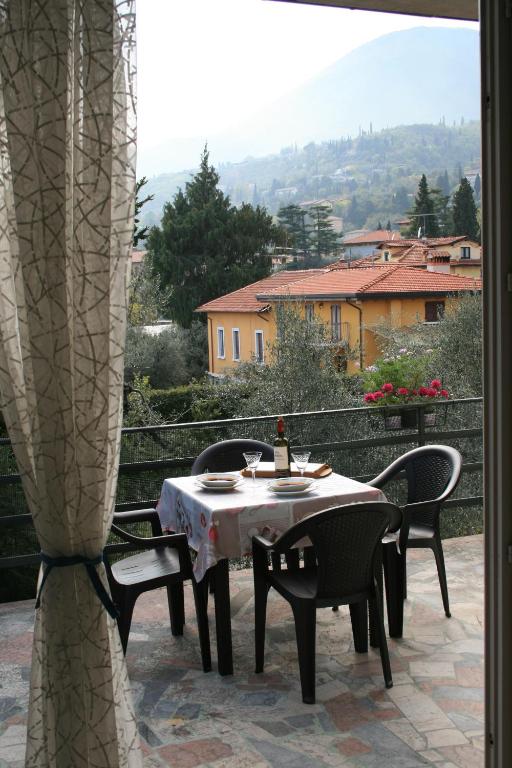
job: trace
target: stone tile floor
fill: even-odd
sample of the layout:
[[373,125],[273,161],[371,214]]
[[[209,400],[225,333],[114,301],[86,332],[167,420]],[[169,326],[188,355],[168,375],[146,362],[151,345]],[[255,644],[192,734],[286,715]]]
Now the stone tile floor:
[[[214,671],[205,675],[201,670],[190,588],[186,587],[188,623],[183,638],[172,638],[168,622],[165,590],[141,597],[135,611],[127,658],[145,758],[145,768],[265,768],[323,768],[331,765],[346,768],[483,768],[483,543],[480,535],[444,542],[453,618],[445,619],[432,553],[419,550],[410,552],[404,639],[389,642],[395,687],[385,691],[378,653],[354,654],[347,609],[318,611],[317,704],[308,706],[301,701],[293,623],[288,605],[276,595],[269,602],[265,675],[253,675],[253,592],[251,571],[231,572],[235,675],[222,678]],[[32,601],[0,605],[0,768],[21,768],[23,763],[33,610]]]

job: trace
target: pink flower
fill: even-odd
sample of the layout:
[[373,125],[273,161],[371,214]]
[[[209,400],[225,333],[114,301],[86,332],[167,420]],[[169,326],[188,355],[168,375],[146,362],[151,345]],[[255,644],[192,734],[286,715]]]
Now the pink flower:
[[435,388],[431,387],[429,388],[427,388],[427,396],[431,398],[436,397],[437,393],[437,391]]
[[409,395],[409,391],[408,389],[404,387],[399,387],[396,394],[405,396]]
[[374,400],[376,401],[382,398],[385,398],[383,392],[379,391],[379,390],[372,394],[374,394]]
[[375,394],[370,392],[364,395],[364,402],[375,402]]
[[440,379],[433,379],[430,386],[435,389],[437,390],[441,388],[442,384]]
[[381,388],[382,392],[386,392],[385,393],[394,391],[393,390],[393,385],[390,383],[384,383]]
[[444,389],[441,389],[440,394],[442,396],[446,398],[450,397],[449,396],[449,394],[448,390]]

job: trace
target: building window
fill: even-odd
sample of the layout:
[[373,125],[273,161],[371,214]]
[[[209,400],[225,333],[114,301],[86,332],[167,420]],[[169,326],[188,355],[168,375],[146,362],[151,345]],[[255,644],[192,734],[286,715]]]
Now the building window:
[[445,310],[445,305],[444,301],[427,301],[425,304],[425,322],[437,322],[443,318]]
[[257,363],[264,363],[264,348],[263,331],[257,330],[255,333],[255,357]]
[[240,332],[238,328],[233,328],[232,333],[232,351],[233,361],[240,361]]
[[217,357],[220,359],[224,359],[225,357],[224,329],[225,328],[219,327],[217,329]]
[[384,260],[385,262],[389,262],[390,258],[390,254],[389,251],[384,251]]
[[336,305],[331,305],[331,337],[333,341],[339,341],[341,338],[341,310],[339,304],[334,304]]
[[460,258],[463,259],[470,259],[471,253],[471,248],[468,246],[462,246],[460,250],[461,250],[461,253]]
[[305,318],[308,323],[310,323],[314,322],[314,304],[310,303],[306,303],[305,308]]

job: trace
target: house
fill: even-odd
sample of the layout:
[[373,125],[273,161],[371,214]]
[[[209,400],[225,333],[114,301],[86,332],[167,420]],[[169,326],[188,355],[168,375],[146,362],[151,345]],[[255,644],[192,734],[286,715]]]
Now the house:
[[132,276],[134,276],[140,272],[143,266],[146,254],[146,250],[132,250],[131,261],[131,268]]
[[476,242],[471,240],[464,236],[451,237],[425,238],[421,239],[411,238],[390,241],[380,244],[372,254],[365,257],[353,260],[349,264],[346,259],[337,263],[338,268],[370,266],[376,264],[394,264],[399,263],[404,266],[413,266],[423,268],[429,271],[444,272],[469,277],[481,277],[481,246]]
[[240,363],[254,360],[263,364],[267,361],[269,348],[277,336],[276,309],[282,303],[297,302],[308,320],[324,323],[337,350],[341,366],[351,373],[371,364],[379,354],[375,329],[386,322],[399,328],[421,322],[436,322],[443,313],[451,308],[461,295],[481,288],[480,280],[439,272],[433,272],[399,264],[387,265],[382,264],[362,269],[327,268],[296,271],[283,271],[202,305],[196,311],[208,313],[209,371],[213,377],[233,372]]
[[399,231],[387,230],[379,230],[363,232],[359,234],[348,234],[342,241],[342,245],[347,259],[361,258],[372,254],[381,245],[385,242],[396,241],[401,240],[401,235]]

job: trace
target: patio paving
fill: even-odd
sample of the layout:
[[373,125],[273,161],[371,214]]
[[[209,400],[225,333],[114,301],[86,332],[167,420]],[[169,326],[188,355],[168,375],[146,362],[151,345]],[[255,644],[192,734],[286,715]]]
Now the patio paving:
[[[408,556],[408,587],[403,640],[389,641],[394,687],[387,692],[384,687],[378,652],[354,653],[348,611],[343,608],[336,614],[328,609],[318,612],[317,649],[317,704],[304,706],[301,699],[293,621],[288,605],[276,595],[269,599],[265,674],[254,675],[252,572],[231,572],[235,675],[222,678],[215,671],[202,673],[190,588],[186,586],[187,624],[183,638],[171,637],[164,589],[141,597],[135,610],[127,657],[145,760],[145,768],[265,768],[323,768],[330,765],[346,768],[482,768],[484,764],[483,727],[483,543],[481,535],[445,541],[452,619],[445,619],[433,556],[429,551],[411,551]],[[23,764],[33,613],[33,601],[0,605],[0,768],[20,768]],[[211,627],[214,640],[214,618],[211,612]]]

